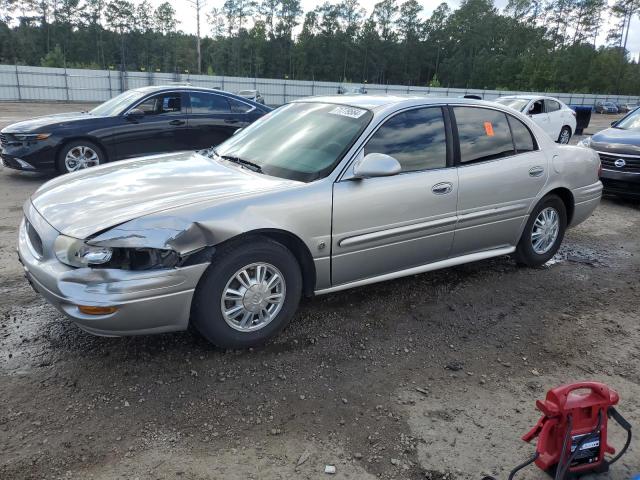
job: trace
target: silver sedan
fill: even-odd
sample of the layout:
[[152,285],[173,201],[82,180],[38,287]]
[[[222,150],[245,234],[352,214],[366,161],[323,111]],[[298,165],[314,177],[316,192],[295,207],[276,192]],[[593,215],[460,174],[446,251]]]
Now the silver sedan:
[[25,203],[18,250],[27,275],[35,289],[87,332],[102,335],[128,335],[184,330],[191,323],[216,346],[239,347],[261,344],[285,327],[294,315],[302,295],[317,295],[508,254],[520,264],[534,266],[546,263],[558,250],[566,229],[587,219],[600,202],[599,159],[591,149],[556,145],[534,122],[514,110],[492,103],[465,99],[373,96],[308,98],[280,107],[214,149],[193,153],[172,153],[120,162],[65,175],[46,183]]

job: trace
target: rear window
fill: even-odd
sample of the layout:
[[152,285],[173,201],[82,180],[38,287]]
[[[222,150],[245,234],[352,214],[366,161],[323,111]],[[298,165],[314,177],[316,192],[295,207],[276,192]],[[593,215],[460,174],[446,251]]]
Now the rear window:
[[229,104],[230,102],[232,112],[235,113],[246,113],[255,108],[243,102],[238,101],[233,99],[229,99]]
[[228,100],[224,97],[220,95],[196,92],[190,93],[191,111],[194,114],[230,113],[231,109]]
[[476,107],[453,107],[458,132],[460,147],[460,159],[462,164],[496,159],[509,156],[514,154],[513,142],[508,122],[505,114],[499,111]]
[[536,143],[534,138],[527,126],[522,122],[514,117],[509,115],[507,116],[516,149],[516,153],[522,153],[536,150]]

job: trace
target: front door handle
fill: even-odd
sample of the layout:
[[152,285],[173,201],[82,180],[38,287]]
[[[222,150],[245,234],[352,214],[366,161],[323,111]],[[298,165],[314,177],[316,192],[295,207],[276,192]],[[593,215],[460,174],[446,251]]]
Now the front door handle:
[[169,122],[170,125],[174,126],[178,126],[183,125],[186,123],[184,120],[180,120],[176,119]]
[[437,195],[442,195],[450,193],[453,189],[453,184],[448,182],[444,182],[436,184],[432,187],[432,192]]
[[529,176],[534,177],[540,177],[544,172],[544,168],[541,166],[533,166],[529,171]]

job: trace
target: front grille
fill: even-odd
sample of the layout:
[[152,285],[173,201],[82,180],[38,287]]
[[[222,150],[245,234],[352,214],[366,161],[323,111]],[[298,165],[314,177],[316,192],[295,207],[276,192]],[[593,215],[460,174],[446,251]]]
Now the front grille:
[[[607,154],[598,152],[603,168],[623,172],[636,173],[640,173],[640,157],[618,156],[614,154]],[[620,167],[615,164],[617,160],[623,160],[625,164],[624,166]]]
[[634,183],[617,180],[603,178],[601,179],[605,191],[612,191],[631,194],[640,195],[640,183]]
[[5,147],[8,145],[8,140],[6,135],[0,133],[0,147],[4,148]]
[[43,256],[43,246],[41,237],[31,223],[25,218],[25,224],[28,240],[32,248],[39,256]]

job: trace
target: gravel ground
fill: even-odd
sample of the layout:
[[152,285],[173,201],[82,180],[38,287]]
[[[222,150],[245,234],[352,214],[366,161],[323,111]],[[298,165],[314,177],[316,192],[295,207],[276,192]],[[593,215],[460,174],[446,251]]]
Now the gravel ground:
[[[560,253],[546,266],[536,269],[518,268],[510,258],[504,257],[306,300],[289,328],[266,348],[221,352],[190,332],[131,338],[98,338],[82,332],[33,292],[24,279],[14,251],[22,203],[47,177],[21,174],[3,169],[0,176],[0,479],[254,479],[321,478],[326,465],[336,466],[335,479],[479,479],[486,473],[506,479],[509,470],[534,450],[519,439],[539,418],[533,404],[550,388],[564,382],[588,379],[606,382],[621,393],[620,411],[635,425],[640,425],[640,355],[638,350],[640,311],[640,205],[607,197],[590,220],[568,233]],[[39,114],[79,108],[75,105],[0,104],[0,126]],[[623,480],[640,471],[640,450],[635,442],[606,478]],[[589,134],[607,125],[613,117],[594,116]],[[545,475],[530,467],[517,478],[544,479]],[[612,428],[614,445],[622,445],[620,429]]]

